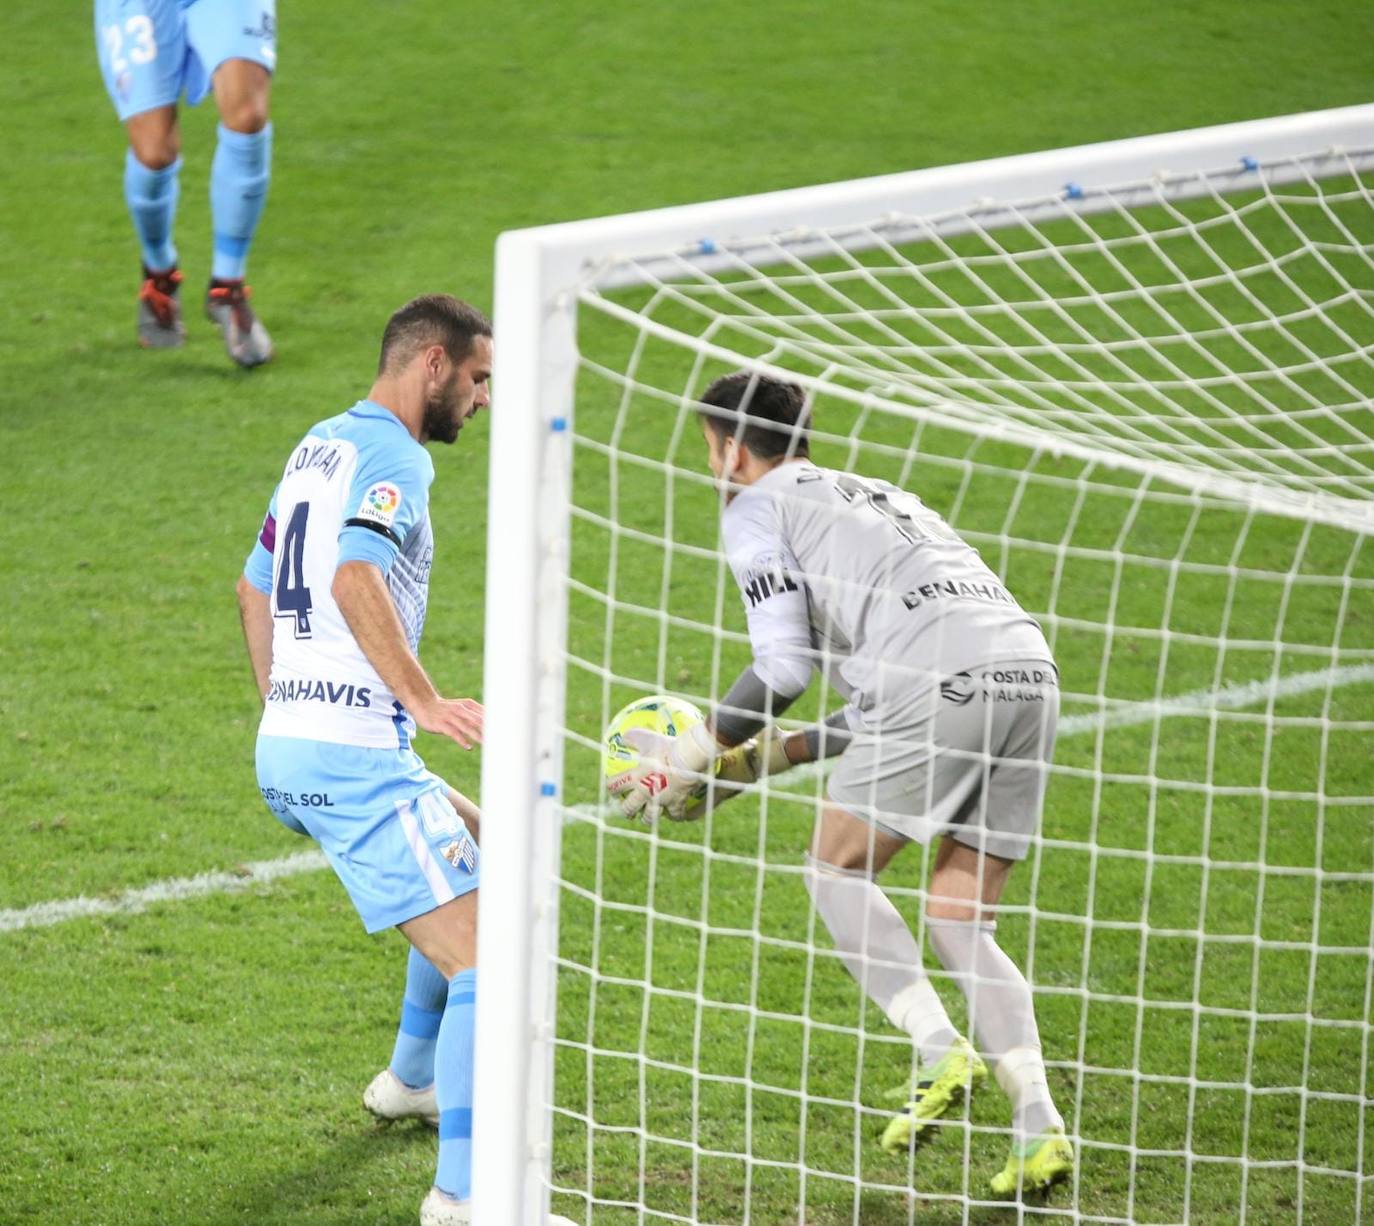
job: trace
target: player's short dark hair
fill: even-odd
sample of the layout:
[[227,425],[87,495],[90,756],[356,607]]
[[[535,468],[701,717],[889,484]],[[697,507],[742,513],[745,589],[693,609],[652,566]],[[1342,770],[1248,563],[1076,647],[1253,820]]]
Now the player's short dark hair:
[[712,382],[700,399],[702,419],[718,438],[734,437],[762,460],[792,456],[809,457],[810,412],[803,389],[798,385],[755,372],[740,371],[718,378]]
[[471,352],[476,336],[492,336],[492,325],[482,311],[448,294],[430,294],[416,297],[393,313],[383,334],[378,370],[379,374],[404,363],[416,353],[432,344],[441,344],[454,363],[462,362]]

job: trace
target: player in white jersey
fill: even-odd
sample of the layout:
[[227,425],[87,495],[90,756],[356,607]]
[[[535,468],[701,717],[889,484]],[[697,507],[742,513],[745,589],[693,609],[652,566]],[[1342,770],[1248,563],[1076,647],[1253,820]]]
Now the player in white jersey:
[[427,498],[434,471],[426,442],[454,443],[465,422],[488,403],[492,329],[480,311],[446,295],[419,297],[393,314],[385,330],[377,378],[365,401],[311,428],[288,458],[238,589],[245,637],[264,708],[257,744],[257,777],[267,805],[285,825],[317,839],[370,931],[396,925],[412,944],[401,1023],[391,1064],[369,1087],[364,1101],[378,1116],[421,1116],[438,1124],[440,1141],[437,1176],[420,1210],[425,1226],[469,1222],[477,865],[477,808],[427,769],[409,745],[416,726],[470,748],[481,739],[482,709],[474,700],[444,698],[418,660],[433,549]]
[[[1039,821],[1058,712],[1057,672],[1041,630],[976,553],[931,509],[893,485],[810,464],[807,411],[800,387],[743,371],[715,381],[703,396],[701,414],[710,467],[724,495],[721,537],[744,600],[753,660],[706,722],[674,740],[632,733],[643,753],[639,765],[611,784],[628,816],[683,818],[700,779],[715,777],[715,804],[741,784],[838,753],[807,861],[806,885],[848,968],[895,1025],[912,1036],[919,1068],[881,1139],[885,1149],[902,1153],[930,1138],[942,1118],[987,1077],[983,1059],[955,1029],[924,970],[920,945],[874,879],[906,843],[939,840],[925,908],[925,925],[935,952],[968,1000],[971,1028],[1013,1104],[1013,1153],[991,1184],[998,1196],[1045,1188],[1071,1175],[1075,1158],[1049,1090],[1029,985],[994,939],[996,906],[1013,865],[1026,856]],[[804,691],[817,669],[846,702],[822,723],[790,734],[758,733]]]

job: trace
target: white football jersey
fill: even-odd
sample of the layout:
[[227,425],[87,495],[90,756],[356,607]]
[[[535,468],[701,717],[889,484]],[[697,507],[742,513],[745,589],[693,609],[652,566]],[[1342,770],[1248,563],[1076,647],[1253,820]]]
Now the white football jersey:
[[902,703],[936,680],[975,666],[1003,661],[1052,658],[1040,629],[973,549],[917,497],[886,482],[788,460],[736,494],[722,516],[722,535],[729,562],[743,596],[756,672],[772,690],[792,697],[802,691],[815,667],[824,670],[832,687],[861,713]]
[[424,623],[433,546],[427,503],[434,470],[428,453],[391,412],[364,400],[345,413],[315,425],[291,453],[269,508],[258,543],[244,571],[252,582],[269,595],[274,624],[270,681],[260,731],[264,734],[385,748],[406,747],[415,724],[363,654],[332,596],[332,582],[339,563],[355,558],[375,562],[386,574],[388,587],[412,649],[417,650]]

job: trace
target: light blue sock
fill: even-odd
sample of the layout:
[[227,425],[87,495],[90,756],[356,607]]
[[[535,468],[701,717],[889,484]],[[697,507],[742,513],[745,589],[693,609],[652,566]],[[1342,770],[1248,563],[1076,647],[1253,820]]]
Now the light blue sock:
[[440,1190],[461,1200],[471,1196],[471,1157],[476,971],[470,969],[459,973],[449,983],[447,1001],[439,1034],[435,1062],[437,1104],[440,1112],[438,1165],[435,1181]]
[[179,194],[179,177],[182,161],[179,157],[170,165],[160,170],[150,169],[141,163],[130,148],[126,153],[124,180],[125,197],[139,242],[145,267],[153,271],[165,271],[178,263],[177,251],[172,238],[172,231]]
[[411,947],[400,1023],[390,1064],[391,1070],[405,1084],[414,1090],[433,1085],[435,1047],[447,999],[448,981],[416,948]]
[[211,171],[210,194],[214,242],[212,276],[218,279],[239,279],[244,276],[247,254],[265,202],[270,176],[272,126],[269,122],[260,132],[250,134],[235,132],[219,124],[218,140]]

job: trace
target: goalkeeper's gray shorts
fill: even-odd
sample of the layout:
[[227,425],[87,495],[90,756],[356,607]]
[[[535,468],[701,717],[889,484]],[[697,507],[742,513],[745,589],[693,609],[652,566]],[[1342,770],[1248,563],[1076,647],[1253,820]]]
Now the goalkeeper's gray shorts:
[[924,690],[898,711],[865,713],[871,731],[857,732],[829,778],[828,795],[833,802],[888,833],[922,844],[943,833],[967,845],[1013,861],[1025,858],[1039,825],[1059,710],[1057,671],[1048,661],[1032,660],[990,665],[955,674]]

